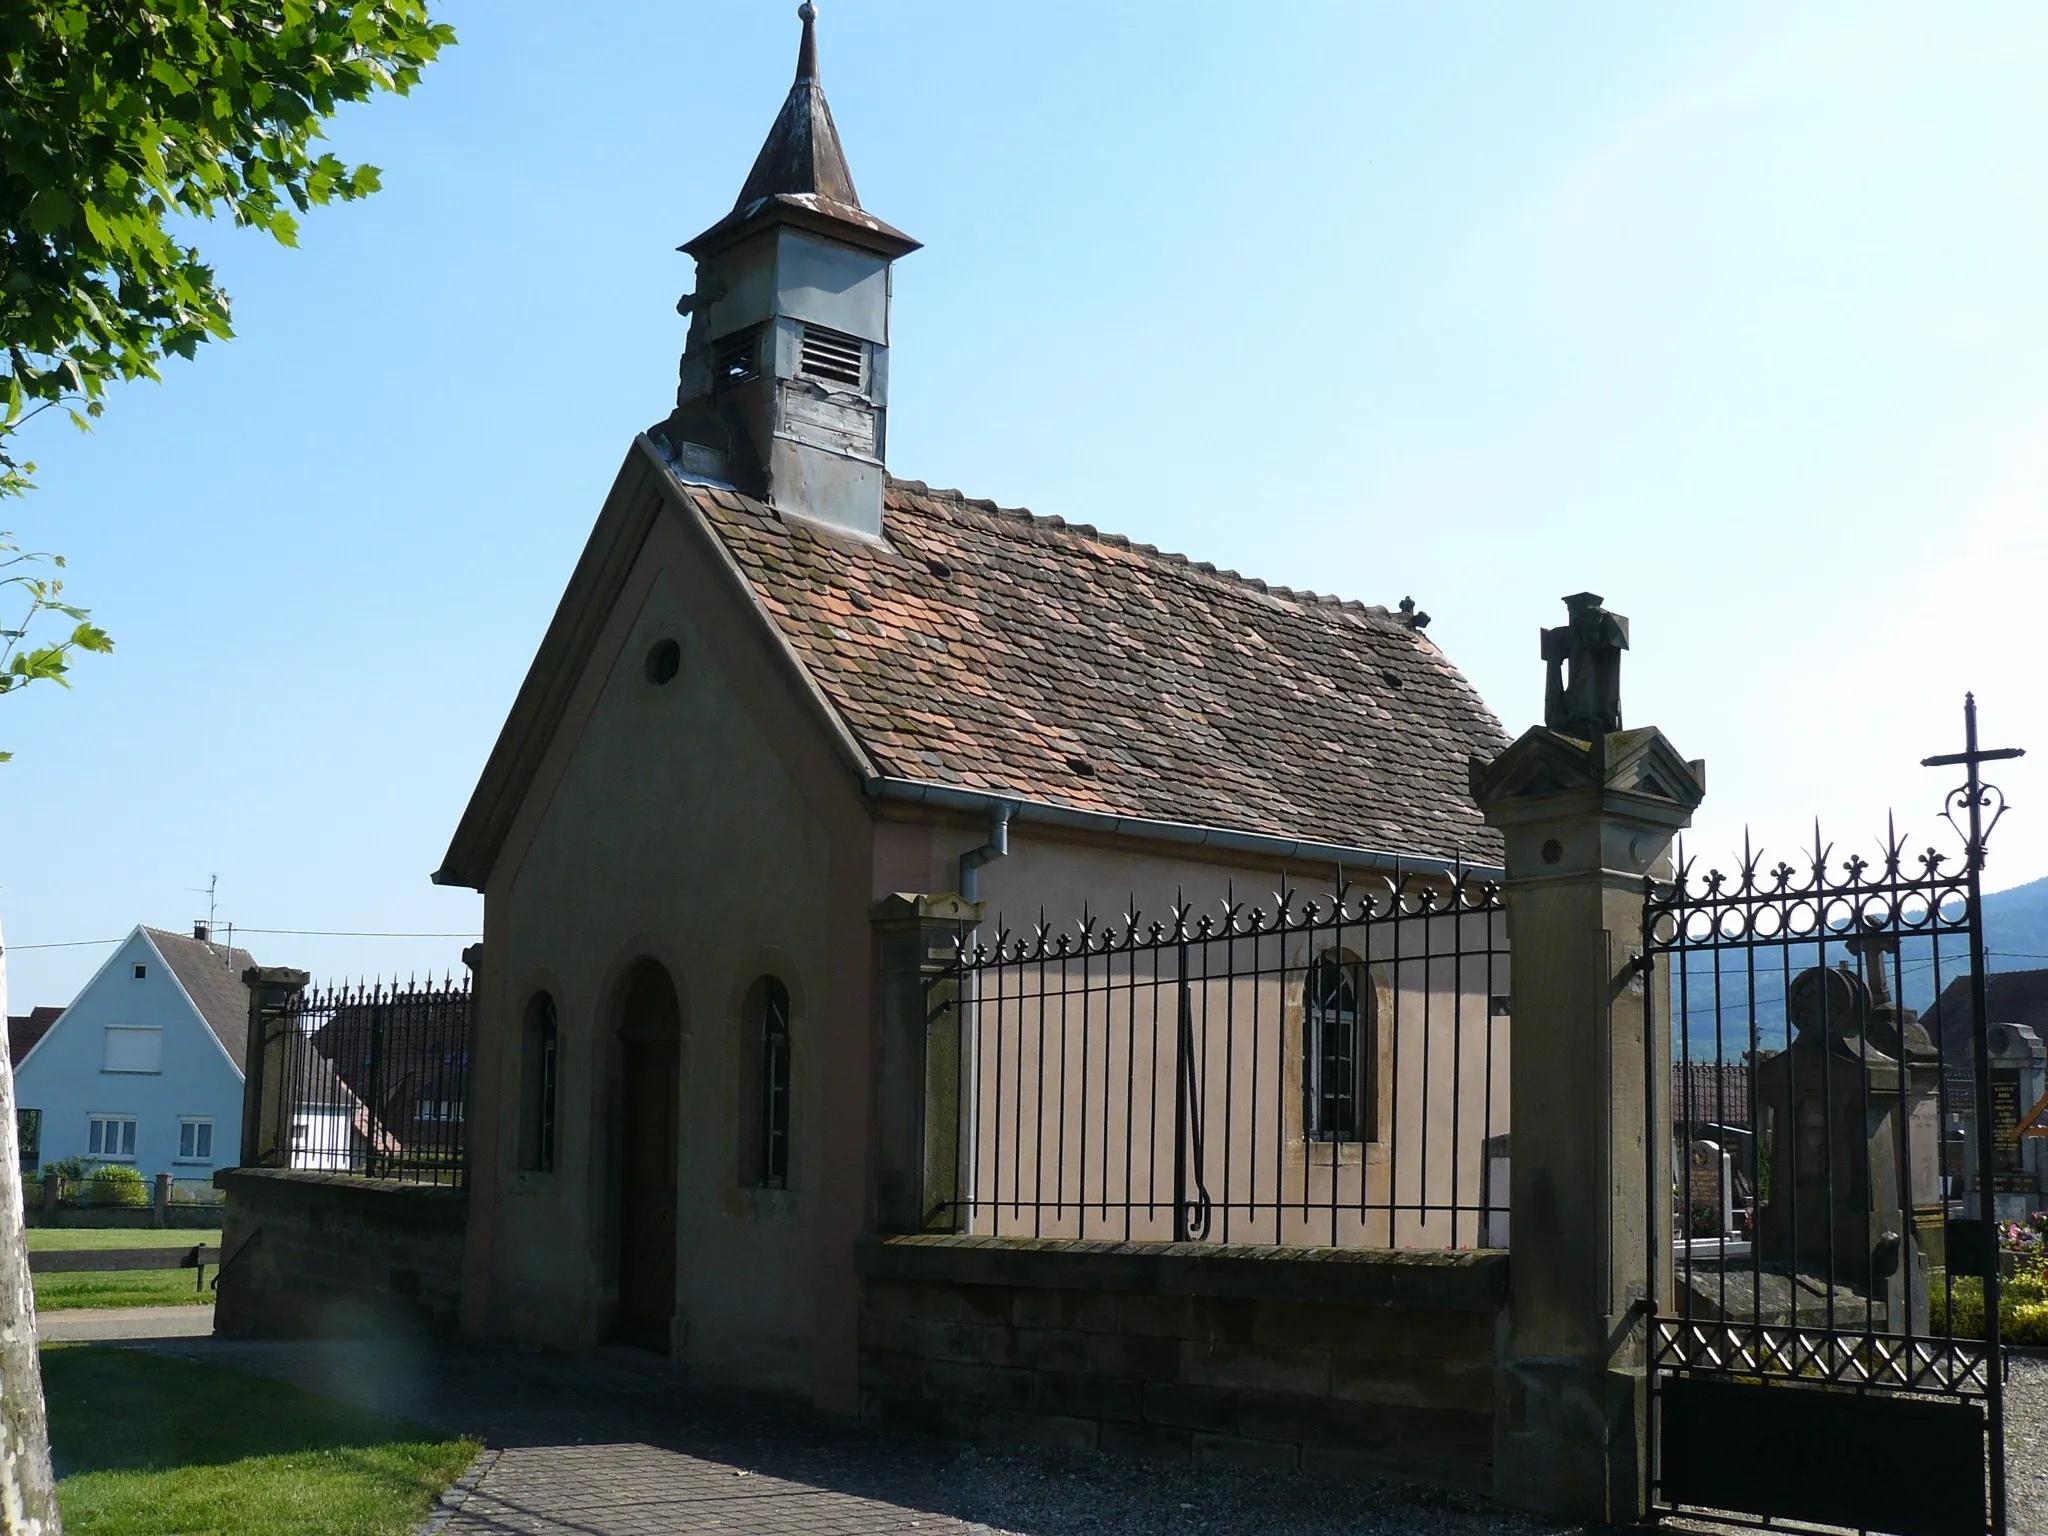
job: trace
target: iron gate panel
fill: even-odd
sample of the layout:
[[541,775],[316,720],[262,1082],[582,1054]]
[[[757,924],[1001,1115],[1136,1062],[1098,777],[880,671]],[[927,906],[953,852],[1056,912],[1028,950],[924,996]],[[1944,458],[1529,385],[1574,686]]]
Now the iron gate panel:
[[1786,1383],[1744,1383],[1678,1374],[1660,1383],[1663,1491],[1672,1504],[1711,1507],[1911,1536],[1979,1536],[1986,1530],[1985,1413],[1978,1399],[1866,1395]]
[[1642,967],[1649,979],[1648,1073],[1670,1072],[1670,1123],[1647,1147],[1653,1512],[1731,1512],[1905,1536],[2004,1535],[2003,1361],[1998,1338],[1997,1202],[2029,1198],[2011,1103],[1999,1134],[1984,1003],[1980,880],[1986,841],[2004,803],[1980,778],[1978,750],[1974,699],[1965,704],[1967,751],[1927,762],[1966,765],[1969,778],[1944,807],[1961,850],[1922,848],[1891,827],[1867,857],[1816,839],[1795,864],[1746,849],[1735,872],[1699,871],[1681,849],[1668,878],[1645,883]]

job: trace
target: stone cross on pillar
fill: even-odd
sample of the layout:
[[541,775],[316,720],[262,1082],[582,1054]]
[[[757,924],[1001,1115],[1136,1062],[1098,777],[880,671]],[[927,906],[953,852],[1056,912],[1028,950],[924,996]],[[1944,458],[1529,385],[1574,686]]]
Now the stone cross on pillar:
[[1564,598],[1569,615],[1566,625],[1541,631],[1541,654],[1547,665],[1545,728],[1587,741],[1623,730],[1620,702],[1620,653],[1629,646],[1628,619],[1605,610],[1600,595],[1584,592]]
[[1669,1202],[1668,1172],[1651,1179],[1649,1151],[1670,1146],[1668,1009],[1652,1014],[1640,962],[1645,878],[1668,871],[1667,849],[1704,796],[1704,764],[1686,761],[1655,728],[1621,732],[1618,680],[1627,622],[1584,593],[1567,599],[1571,620],[1543,637],[1549,672],[1545,726],[1530,729],[1498,758],[1471,763],[1471,789],[1487,821],[1505,834],[1507,918],[1512,959],[1512,1115],[1510,1308],[1496,1421],[1495,1494],[1504,1501],[1567,1519],[1632,1524],[1647,1500],[1647,1303],[1656,1212]]

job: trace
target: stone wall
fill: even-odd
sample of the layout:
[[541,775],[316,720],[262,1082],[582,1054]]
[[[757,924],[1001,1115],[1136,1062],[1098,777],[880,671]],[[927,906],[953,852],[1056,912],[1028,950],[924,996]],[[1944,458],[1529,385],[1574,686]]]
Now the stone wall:
[[862,1281],[861,1378],[863,1412],[880,1419],[976,1440],[1065,1445],[1204,1464],[1256,1464],[1351,1476],[1391,1476],[1491,1492],[1497,1332],[1507,1290],[1507,1254],[1009,1240],[954,1237],[870,1237],[856,1251]]
[[458,1321],[467,1196],[462,1191],[344,1175],[279,1169],[243,1168],[217,1173],[215,1183],[226,1192],[215,1333],[243,1337],[337,1337],[454,1331]]

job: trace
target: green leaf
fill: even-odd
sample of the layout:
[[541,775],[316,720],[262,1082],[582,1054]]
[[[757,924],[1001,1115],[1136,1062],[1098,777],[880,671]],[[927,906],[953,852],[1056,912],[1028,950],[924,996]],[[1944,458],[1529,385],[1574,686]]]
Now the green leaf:
[[46,236],[68,225],[76,210],[73,200],[63,192],[55,188],[44,188],[30,199],[25,210],[25,215],[30,227],[37,235]]

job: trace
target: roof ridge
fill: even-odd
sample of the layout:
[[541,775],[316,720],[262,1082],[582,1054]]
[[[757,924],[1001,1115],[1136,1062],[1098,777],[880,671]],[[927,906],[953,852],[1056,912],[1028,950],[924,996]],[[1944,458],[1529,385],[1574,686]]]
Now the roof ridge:
[[955,488],[934,487],[923,481],[889,476],[889,489],[968,508],[1054,532],[1068,533],[1213,577],[1251,591],[1289,601],[1392,619],[1392,610],[1384,604],[1368,604],[1362,600],[1274,583],[1180,553],[1137,541],[1124,534],[1103,531],[1089,523],[1071,523],[1056,514],[1039,514],[1022,507],[1003,507],[991,499],[972,497]]

